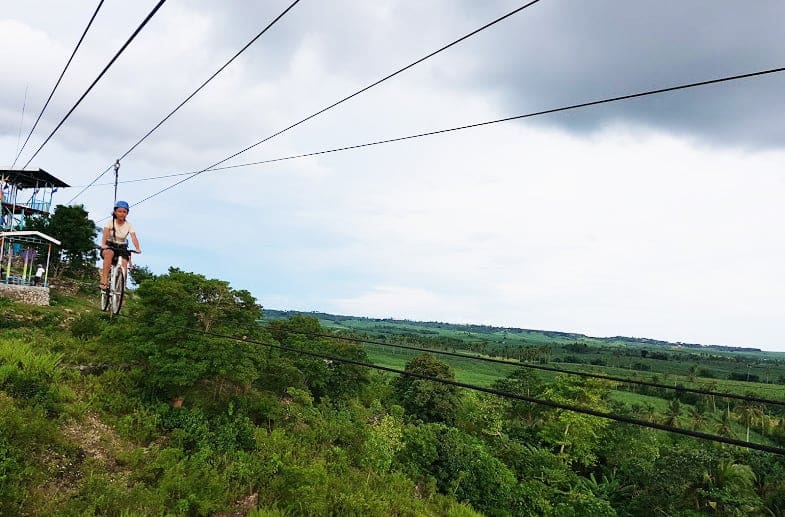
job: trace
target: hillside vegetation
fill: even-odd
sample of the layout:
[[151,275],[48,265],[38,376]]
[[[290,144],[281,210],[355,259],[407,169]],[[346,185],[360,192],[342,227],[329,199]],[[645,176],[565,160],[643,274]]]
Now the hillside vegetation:
[[[671,382],[747,390],[758,388],[782,389],[778,362],[757,370],[722,359],[729,351],[657,348],[618,342],[590,342],[581,337],[520,335],[507,330],[502,343],[489,331],[428,328],[352,328],[312,316],[276,314],[260,321],[261,308],[251,295],[222,281],[172,268],[167,274],[148,278],[129,297],[121,317],[110,321],[96,310],[93,293],[53,294],[52,307],[32,308],[0,298],[0,515],[444,515],[448,516],[497,515],[609,516],[618,515],[779,515],[785,511],[785,458],[552,408],[307,355],[311,353],[395,367],[417,374],[492,386],[503,391],[637,417],[773,445],[785,446],[785,426],[781,407],[639,387],[524,368],[529,362],[661,377]],[[385,348],[384,341],[421,345],[433,353]],[[732,379],[729,374],[739,371],[769,377],[769,383]],[[473,355],[510,358],[510,365],[479,363]],[[440,349],[467,352],[467,358],[439,357]],[[381,343],[366,345],[339,338],[365,336]],[[668,355],[666,359],[646,357],[654,351]],[[650,369],[628,367],[633,359]],[[782,400],[781,390],[765,394]]]

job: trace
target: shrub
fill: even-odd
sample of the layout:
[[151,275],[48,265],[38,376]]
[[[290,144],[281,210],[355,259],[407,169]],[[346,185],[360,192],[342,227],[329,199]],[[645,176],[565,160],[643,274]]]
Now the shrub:
[[160,435],[160,425],[161,417],[158,413],[142,406],[138,406],[132,412],[120,418],[117,424],[117,430],[121,435],[138,443],[148,443],[156,438]]
[[0,389],[4,390],[11,395],[33,404],[40,404],[50,411],[56,409],[56,404],[61,401],[59,381],[61,375],[60,362],[63,354],[38,353],[34,352],[29,343],[14,340],[0,342]]
[[0,515],[17,515],[29,497],[29,490],[39,484],[46,475],[45,469],[35,462],[43,451],[56,452],[60,447],[60,436],[54,423],[45,416],[44,410],[40,406],[26,407],[17,407],[11,397],[0,392]]
[[520,495],[515,474],[504,464],[492,455],[482,442],[460,430],[440,424],[426,424],[407,428],[404,434],[404,446],[396,456],[404,470],[416,478],[424,479],[433,478],[439,491],[446,494],[453,494],[458,501],[466,501],[479,510],[490,514],[505,513],[520,505]]
[[59,508],[58,514],[65,515],[114,515],[123,516],[164,515],[165,502],[169,499],[140,483],[128,486],[118,483],[109,474],[98,471],[88,473],[80,485],[77,493],[69,497],[63,508]]
[[71,323],[70,330],[73,336],[79,339],[88,339],[99,336],[102,332],[106,325],[105,321],[99,314],[92,312],[85,312],[76,317]]

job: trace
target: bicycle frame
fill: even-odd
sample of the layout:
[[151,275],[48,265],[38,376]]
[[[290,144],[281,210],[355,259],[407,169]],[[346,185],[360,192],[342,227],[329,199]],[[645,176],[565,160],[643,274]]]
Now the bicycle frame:
[[130,258],[130,253],[135,253],[135,250],[129,250],[129,258],[127,259],[116,251],[112,261],[109,278],[109,284],[107,288],[101,291],[101,310],[105,312],[108,308],[110,317],[118,315],[123,304],[127,277],[127,273],[131,266],[132,262]]

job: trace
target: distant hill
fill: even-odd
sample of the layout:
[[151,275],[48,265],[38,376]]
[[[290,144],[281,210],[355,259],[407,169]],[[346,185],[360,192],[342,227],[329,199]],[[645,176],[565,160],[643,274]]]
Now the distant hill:
[[316,317],[326,328],[372,332],[373,331],[385,331],[403,334],[443,334],[447,332],[456,332],[464,334],[473,334],[479,337],[485,336],[492,340],[508,334],[512,341],[516,341],[513,336],[525,341],[534,343],[539,342],[602,344],[649,346],[657,346],[721,351],[726,352],[762,352],[760,348],[717,345],[705,345],[693,343],[663,341],[654,339],[623,336],[603,337],[592,337],[583,334],[546,330],[471,324],[458,324],[442,322],[386,318],[374,318],[332,314],[314,311],[309,312],[278,310],[265,308],[263,312],[263,320],[284,319],[297,314],[301,314]]

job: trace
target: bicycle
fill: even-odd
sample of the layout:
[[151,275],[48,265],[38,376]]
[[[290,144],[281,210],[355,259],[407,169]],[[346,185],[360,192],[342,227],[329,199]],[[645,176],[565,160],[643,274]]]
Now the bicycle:
[[110,317],[118,315],[122,307],[124,299],[126,282],[126,269],[124,260],[128,262],[129,270],[131,266],[131,254],[138,251],[125,248],[112,247],[114,254],[112,261],[108,284],[106,288],[101,290],[101,295],[100,306],[102,311],[106,311],[111,308],[109,312]]

